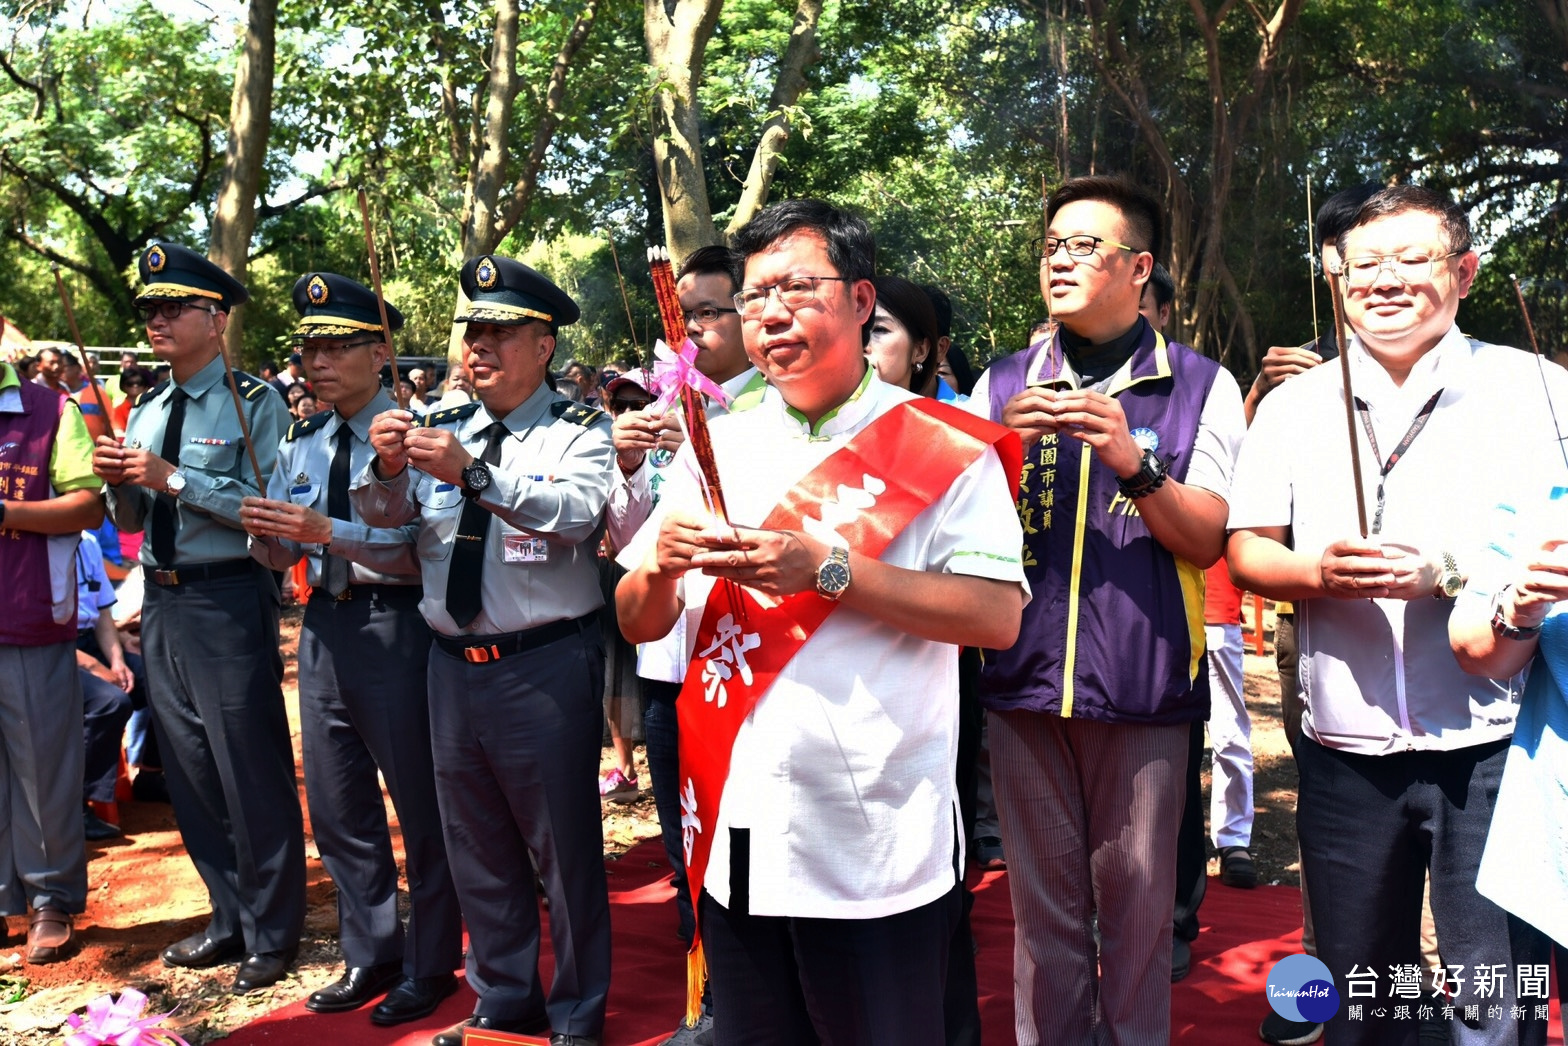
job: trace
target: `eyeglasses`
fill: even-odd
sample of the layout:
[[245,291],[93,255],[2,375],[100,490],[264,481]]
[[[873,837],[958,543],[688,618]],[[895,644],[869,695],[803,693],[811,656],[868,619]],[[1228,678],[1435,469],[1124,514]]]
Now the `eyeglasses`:
[[1435,256],[1421,253],[1402,255],[1366,256],[1345,259],[1340,269],[1349,287],[1367,287],[1376,283],[1385,269],[1397,280],[1405,285],[1425,282],[1431,278],[1436,264],[1463,252],[1451,252]]
[[704,327],[709,326],[718,321],[723,314],[736,314],[738,310],[734,309],[711,306],[702,306],[695,309],[683,310],[683,316],[686,323]]
[[324,339],[321,344],[306,344],[301,346],[300,351],[301,358],[320,354],[331,360],[340,360],[346,357],[350,352],[364,347],[377,345],[381,343],[373,339],[362,339],[350,342],[345,342]]
[[743,318],[754,319],[763,315],[769,295],[776,295],[781,304],[791,312],[816,300],[818,285],[822,282],[854,282],[848,277],[804,276],[789,278],[772,285],[744,288],[732,297],[737,309]]
[[624,398],[614,397],[607,403],[608,411],[613,415],[618,415],[625,412],[643,410],[649,407],[652,402],[651,398],[639,397]]
[[1087,257],[1093,255],[1101,243],[1119,249],[1137,253],[1135,248],[1104,237],[1085,235],[1076,235],[1064,238],[1049,236],[1036,237],[1031,243],[1031,247],[1042,262],[1054,256],[1057,250],[1064,247],[1070,257]]
[[203,311],[215,315],[218,310],[214,307],[185,302],[158,302],[150,304],[136,305],[135,309],[144,324],[149,323],[155,318],[160,317],[171,322],[177,320],[187,310]]

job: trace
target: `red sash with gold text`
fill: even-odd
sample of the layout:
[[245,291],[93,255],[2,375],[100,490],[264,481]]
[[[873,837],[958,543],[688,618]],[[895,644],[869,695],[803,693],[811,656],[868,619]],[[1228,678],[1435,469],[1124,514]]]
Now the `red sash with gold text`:
[[[808,531],[820,537],[829,528],[852,550],[874,560],[925,509],[940,499],[963,472],[990,447],[995,447],[1007,472],[1009,497],[1017,487],[1023,453],[1016,433],[936,400],[905,401],[879,417],[800,480],[760,526],[765,530]],[[681,829],[693,910],[698,908],[734,743],[743,722],[780,673],[837,605],[810,590],[775,600],[738,584],[721,582],[712,587],[678,703]],[[688,964],[688,1021],[697,1020],[705,971],[699,931]]]

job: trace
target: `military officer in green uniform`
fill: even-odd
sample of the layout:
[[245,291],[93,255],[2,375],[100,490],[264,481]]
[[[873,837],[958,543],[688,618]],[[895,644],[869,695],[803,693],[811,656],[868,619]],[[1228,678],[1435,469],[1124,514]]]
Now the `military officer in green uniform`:
[[[511,259],[484,256],[465,263],[460,279],[471,306],[457,318],[477,401],[417,420],[406,411],[385,411],[371,425],[370,441],[378,457],[354,480],[355,503],[371,526],[418,524],[417,550],[424,579],[423,615],[436,634],[428,668],[437,795],[452,869],[470,938],[467,978],[479,997],[471,1027],[536,1034],[551,1030],[553,1046],[594,1046],[602,1029],[610,971],[610,931],[597,780],[602,723],[604,652],[597,613],[602,604],[596,556],[614,466],[609,420],[601,411],[571,403],[544,381],[559,327],[579,319],[577,304],[543,275]],[[540,921],[530,881],[530,854],[535,856],[549,902],[556,971],[547,997],[537,970]],[[437,1046],[458,1046],[462,1025],[436,1037]]]
[[[207,887],[213,913],[207,928],[164,949],[165,964],[198,968],[240,958],[233,990],[247,992],[281,980],[297,949],[305,908],[303,827],[282,693],[278,590],[271,574],[251,557],[240,517],[241,499],[258,494],[220,350],[231,309],[249,299],[244,286],[199,254],[173,243],[153,243],[139,259],[143,288],[136,300],[154,354],[169,365],[172,377],[141,396],[132,408],[123,445],[108,436],[96,440],[93,468],[106,483],[107,504],[117,528],[145,531],[140,556],[146,580],[143,639],[151,708],[171,799],[186,849]],[[270,473],[288,416],[280,395],[261,379],[235,372],[239,395],[260,467]]]
[[[335,408],[295,421],[282,442],[267,498],[245,498],[241,512],[256,558],[273,570],[285,570],[306,557],[311,590],[299,642],[299,691],[305,785],[314,839],[337,890],[340,944],[347,969],[342,978],[310,995],[305,1007],[317,1013],[353,1010],[392,989],[371,1014],[372,1023],[391,1026],[424,1017],[457,988],[454,972],[461,958],[461,919],[444,844],[434,788],[426,676],[431,638],[418,607],[422,592],[413,525],[387,529],[368,527],[350,506],[349,480],[375,456],[367,439],[372,418],[396,406],[378,379],[391,351],[373,291],[344,276],[317,272],[299,277],[292,296],[301,317],[294,334],[311,387]],[[410,907],[406,934],[399,917],[398,874],[378,772],[394,802],[405,848]],[[393,332],[404,324],[398,309],[387,303],[387,322]]]

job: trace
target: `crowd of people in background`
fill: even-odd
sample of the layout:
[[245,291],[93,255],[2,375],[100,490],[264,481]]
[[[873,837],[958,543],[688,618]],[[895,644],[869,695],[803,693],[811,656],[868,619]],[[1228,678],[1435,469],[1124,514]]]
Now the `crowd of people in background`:
[[[1327,1021],[1263,1015],[1265,1043],[1345,1043],[1544,1043],[1552,943],[1568,941],[1565,666],[1568,535],[1561,526],[1568,378],[1521,352],[1465,336],[1455,320],[1480,266],[1464,211],[1433,189],[1363,185],[1331,197],[1316,215],[1316,248],[1350,331],[1269,350],[1246,396],[1221,364],[1167,338],[1177,286],[1162,264],[1167,219],[1152,195],[1121,177],[1083,177],[1053,192],[1037,247],[1044,314],[1019,351],[976,370],[953,336],[953,304],[939,287],[880,272],[867,222],[819,200],[784,201],[682,263],[675,288],[693,350],[694,416],[641,359],[554,362],[579,305],[542,272],[495,254],[462,265],[461,363],[391,369],[399,311],[345,275],[308,272],[294,286],[296,352],[230,384],[219,346],[246,287],[193,250],[160,241],[142,251],[138,299],[154,363],[127,352],[113,377],[55,347],[0,367],[0,568],[11,604],[0,632],[0,714],[35,727],[3,734],[12,816],[0,843],[0,915],[26,915],[29,962],[68,957],[87,895],[86,839],[108,838],[123,742],[138,798],[169,801],[213,907],[207,927],[162,949],[164,964],[200,968],[234,962],[237,993],[277,984],[295,960],[305,912],[303,827],[281,685],[279,577],[306,605],[298,656],[305,793],[317,848],[336,885],[344,973],[305,1004],[393,1027],[432,1014],[465,971],[478,1005],[434,1044],[460,1046],[465,1030],[550,1034],[553,1046],[596,1046],[602,1036],[612,957],[599,804],[643,794],[633,750],[642,743],[677,904],[670,958],[700,986],[666,1043],[979,1043],[980,1019],[965,864],[1007,870],[1014,920],[1014,1035],[1019,1044],[1168,1041],[1172,985],[1191,971],[1211,847],[1226,887],[1254,887],[1251,724],[1242,677],[1242,592],[1273,600],[1283,722],[1298,766],[1303,948],[1327,965],[1345,1001]],[[399,814],[410,908],[403,919],[383,786]],[[542,981],[537,886],[549,903],[555,975]],[[1214,781],[1205,812],[1199,770],[1207,751]]]

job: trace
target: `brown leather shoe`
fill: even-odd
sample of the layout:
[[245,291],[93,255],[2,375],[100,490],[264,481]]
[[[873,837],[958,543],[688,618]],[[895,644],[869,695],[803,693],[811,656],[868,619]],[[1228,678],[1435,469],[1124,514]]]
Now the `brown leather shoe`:
[[32,914],[27,939],[28,947],[26,957],[27,962],[34,964],[46,964],[60,961],[65,958],[74,942],[73,916],[57,908],[45,907],[35,910]]

